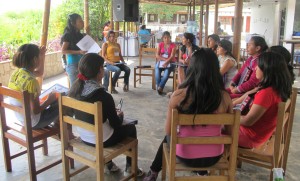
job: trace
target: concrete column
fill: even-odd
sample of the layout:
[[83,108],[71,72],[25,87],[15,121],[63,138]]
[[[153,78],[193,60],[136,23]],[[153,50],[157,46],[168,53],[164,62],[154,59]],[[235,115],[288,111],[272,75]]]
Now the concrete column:
[[[285,29],[284,35],[284,39],[287,40],[292,38],[294,22],[295,10],[296,4],[296,0],[287,0],[286,7],[286,13],[285,22],[285,26],[284,31]],[[286,44],[284,45],[287,49],[291,49],[291,44]]]

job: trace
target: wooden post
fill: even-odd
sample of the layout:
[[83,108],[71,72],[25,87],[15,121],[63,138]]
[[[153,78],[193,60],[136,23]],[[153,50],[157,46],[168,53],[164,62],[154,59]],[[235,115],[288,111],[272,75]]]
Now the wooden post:
[[239,63],[240,57],[240,46],[241,36],[242,22],[242,18],[243,0],[235,0],[235,5],[234,22],[234,29],[233,46],[233,54],[237,61],[237,63]]
[[204,9],[203,4],[204,6],[204,0],[201,0],[201,4],[199,5],[201,5],[200,10],[200,18],[199,25],[200,23],[199,30],[199,45],[201,48],[203,44],[202,43],[203,29],[203,13]]
[[195,21],[195,0],[193,0],[193,17],[192,15],[193,19],[191,20]]
[[84,0],[84,29],[85,33],[89,34],[90,36],[90,32],[89,17],[89,0]]
[[115,25],[116,37],[119,37],[119,22],[115,22]]
[[206,5],[205,20],[205,44],[207,44],[208,38],[208,31],[209,17],[209,0],[206,1]]
[[[50,10],[51,0],[45,0],[44,12],[43,16],[42,29],[40,45],[43,46],[47,46],[48,29],[49,23]],[[41,88],[42,88],[43,78],[43,74],[41,77],[37,77],[37,79]]]
[[214,26],[214,33],[217,34],[218,34],[218,7],[219,5],[218,0],[215,0],[215,11]]

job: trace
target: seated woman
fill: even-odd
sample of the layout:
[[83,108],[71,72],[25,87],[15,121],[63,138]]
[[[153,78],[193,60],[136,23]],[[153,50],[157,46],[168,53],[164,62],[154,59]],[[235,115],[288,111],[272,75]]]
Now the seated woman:
[[140,46],[146,47],[147,45],[147,44],[151,38],[151,33],[146,29],[146,25],[142,25],[140,28],[140,30],[138,32]]
[[255,70],[255,69],[257,65],[257,60],[259,57],[259,55],[268,49],[268,47],[265,41],[265,39],[259,36],[253,36],[250,40],[247,45],[247,51],[250,56],[245,62],[242,67],[238,72],[233,78],[228,89],[226,90],[229,92],[232,99],[240,97],[246,92],[253,89],[254,88],[258,85],[259,81],[256,77]]
[[[108,147],[112,146],[118,143],[127,137],[137,138],[137,134],[135,125],[122,125],[124,115],[122,111],[116,110],[115,104],[112,96],[106,92],[104,88],[99,85],[99,83],[102,78],[104,74],[104,66],[103,68],[104,59],[97,54],[93,53],[89,53],[84,55],[80,61],[78,66],[79,73],[78,78],[73,85],[69,93],[69,96],[79,100],[88,102],[93,103],[98,101],[102,101],[103,127],[103,146]],[[81,138],[84,143],[91,146],[95,146],[95,141],[96,141],[94,133],[84,129],[78,128],[77,130]],[[79,111],[74,111],[75,117],[88,123],[94,124],[94,120],[93,116]],[[126,156],[126,165],[125,174],[130,173],[131,162],[131,158]],[[117,171],[118,167],[112,162],[106,164],[108,171]],[[143,171],[139,170],[138,173],[139,176],[143,175]]]
[[[163,92],[163,90],[171,72],[174,71],[175,65],[174,65],[170,63],[175,62],[175,56],[176,46],[175,44],[171,42],[171,37],[169,32],[165,31],[162,36],[163,42],[159,43],[156,53],[156,57],[158,61],[156,62],[155,69],[155,74],[157,90],[157,91],[160,96]],[[162,71],[164,71],[163,76],[161,76]]]
[[239,133],[239,146],[247,148],[255,148],[261,145],[269,139],[275,130],[276,126],[276,120],[279,102],[286,101],[289,97],[291,93],[292,87],[292,83],[289,71],[286,63],[283,57],[279,54],[272,52],[265,52],[260,55],[258,60],[258,64],[256,70],[256,78],[260,81],[259,86],[259,91],[255,94],[254,98],[253,103],[249,111],[245,116],[241,116],[240,128]]
[[237,63],[232,54],[232,44],[230,41],[226,40],[221,40],[219,44],[218,43],[217,53],[220,65],[220,72],[223,77],[225,88],[228,88],[233,77],[236,75],[237,71]]
[[187,68],[189,65],[190,59],[193,53],[194,52],[199,49],[199,47],[193,43],[195,38],[193,34],[191,33],[184,33],[183,37],[182,38],[182,42],[183,46],[181,48],[179,52],[179,63],[181,63],[181,66],[178,66],[178,85],[180,85],[184,80],[186,76],[186,72]]
[[216,53],[217,53],[217,48],[220,41],[220,39],[218,35],[216,34],[212,34],[208,36],[207,47],[211,49]]
[[[125,71],[124,80],[124,85],[123,90],[124,92],[128,92],[129,88],[129,83],[130,69],[129,67],[125,65],[125,62],[122,55],[120,46],[119,44],[115,42],[115,34],[113,31],[109,31],[107,35],[107,40],[102,46],[102,56],[104,59],[106,63],[106,67],[108,71],[110,71],[114,72],[114,74],[112,80],[112,92],[113,94],[117,94],[118,92],[115,88],[116,83],[121,73],[121,71]],[[105,81],[103,85],[104,85],[105,88],[107,91],[109,82]],[[105,80],[109,80],[106,77]]]
[[[293,85],[295,79],[295,75],[293,71],[293,66],[291,64],[291,55],[289,51],[284,47],[279,45],[275,46],[270,47],[268,51],[281,54],[283,56],[288,68],[290,75],[290,77]],[[233,106],[238,105],[236,104],[241,104],[245,98],[246,97],[251,94],[256,93],[259,89],[259,87],[255,87],[255,88],[247,92],[240,97],[235,99],[233,99]]]
[[[229,94],[225,91],[222,77],[219,72],[219,64],[218,59],[214,52],[210,49],[204,49],[202,48],[194,53],[191,59],[189,68],[187,70],[187,76],[185,80],[172,95],[169,104],[165,128],[166,136],[162,142],[156,154],[154,161],[152,162],[151,169],[148,174],[144,179],[144,181],[155,181],[162,167],[163,143],[167,143],[170,137],[171,127],[171,121],[172,109],[178,109],[179,113],[194,114],[209,114],[228,113],[232,111],[232,103]],[[182,145],[178,144],[176,147],[176,152],[177,158],[188,166],[195,167],[207,167],[213,165],[219,161],[224,149],[224,145]],[[221,126],[207,125],[201,126],[187,126],[179,127],[179,131],[178,133],[181,137],[190,136],[206,136],[221,135]]]
[[[41,89],[36,77],[43,75],[44,71],[44,65],[46,49],[44,46],[39,48],[37,45],[31,44],[25,44],[19,47],[13,58],[12,64],[17,68],[12,74],[9,81],[8,86],[10,88],[17,91],[28,91],[30,95],[31,119],[31,124],[33,129],[38,129],[43,128],[49,125],[53,122],[57,123],[59,118],[59,111],[56,97],[54,92],[51,92],[48,97],[44,102],[40,101],[39,97],[41,93]],[[24,125],[24,116],[18,112],[14,112],[17,119]],[[18,106],[21,105],[21,100],[17,100],[12,98],[9,101],[14,105]]]

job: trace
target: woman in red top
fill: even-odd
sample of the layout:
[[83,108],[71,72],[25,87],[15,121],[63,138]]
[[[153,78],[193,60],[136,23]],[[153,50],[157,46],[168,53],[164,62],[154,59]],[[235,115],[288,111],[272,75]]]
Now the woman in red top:
[[276,126],[276,122],[278,107],[278,103],[282,101],[286,101],[289,97],[291,93],[292,87],[292,80],[286,63],[283,56],[279,54],[272,52],[265,52],[260,55],[257,63],[256,72],[256,78],[260,81],[259,86],[260,87],[254,98],[253,104],[249,111],[246,115],[241,117],[241,123],[239,137],[239,146],[247,148],[254,148],[259,146],[268,140],[271,136],[275,130]]

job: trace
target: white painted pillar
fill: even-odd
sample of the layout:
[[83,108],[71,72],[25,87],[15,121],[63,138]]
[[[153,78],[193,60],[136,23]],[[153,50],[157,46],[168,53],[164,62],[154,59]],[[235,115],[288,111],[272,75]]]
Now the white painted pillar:
[[[290,39],[292,38],[293,28],[295,12],[296,0],[287,0],[286,7],[286,11],[285,26],[284,30],[285,28],[284,38],[285,40]],[[285,44],[284,46],[288,49],[290,50],[291,48],[291,44]]]
[[275,9],[274,22],[273,37],[273,44],[275,45],[279,45],[280,28],[280,15],[281,17],[280,8],[280,3],[276,3],[274,7]]
[[148,23],[148,13],[145,13],[145,25],[149,24]]

